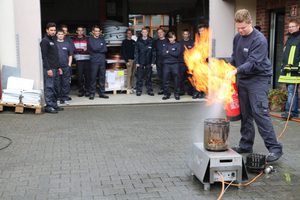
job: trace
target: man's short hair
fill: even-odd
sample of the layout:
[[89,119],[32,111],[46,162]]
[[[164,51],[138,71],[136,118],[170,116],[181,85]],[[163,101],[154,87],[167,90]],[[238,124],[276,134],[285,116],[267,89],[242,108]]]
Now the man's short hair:
[[78,24],[77,29],[80,28],[84,29],[84,26],[83,25],[79,25]]
[[170,38],[174,36],[176,37],[176,35],[174,31],[169,31],[167,35],[168,38]]
[[46,29],[49,29],[51,27],[56,27],[56,24],[52,22],[50,22],[46,25]]
[[145,26],[143,29],[142,27],[142,31],[145,30],[149,31],[148,30]]
[[64,30],[61,28],[60,28],[56,31],[56,35],[59,31],[60,32],[64,33]]
[[189,32],[189,30],[188,29],[184,29],[182,32],[182,33],[185,32]]
[[127,29],[126,31],[126,35],[128,31],[131,31],[132,34],[134,32],[130,29]]
[[145,28],[150,30],[150,27],[149,26],[145,26]]
[[238,10],[235,14],[234,21],[237,23],[244,23],[242,22],[250,23],[252,21],[251,18],[250,12],[246,9],[242,9]]
[[290,23],[296,23],[294,24],[299,25],[299,21],[297,19],[293,19],[288,22]]
[[198,29],[207,27],[204,25],[206,24],[199,24],[198,27]]
[[161,28],[159,28],[158,27],[157,32],[160,30],[165,31]]
[[95,28],[101,29],[100,28],[98,25],[94,25],[92,28],[92,30],[95,30]]
[[68,30],[68,26],[64,24],[62,24],[61,23],[60,28],[67,28]]

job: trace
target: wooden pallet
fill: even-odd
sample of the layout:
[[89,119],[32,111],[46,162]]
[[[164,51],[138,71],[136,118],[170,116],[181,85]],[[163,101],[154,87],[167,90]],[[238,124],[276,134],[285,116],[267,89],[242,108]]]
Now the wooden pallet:
[[[125,91],[123,90],[113,90],[113,95],[116,95],[117,93],[117,91]],[[129,93],[130,95],[130,90],[128,88],[126,91],[127,96]]]
[[23,104],[19,103],[19,104],[10,103],[6,103],[0,102],[0,111],[3,111],[3,108],[4,106],[9,107],[15,107],[15,113],[22,113],[24,112],[24,108],[36,109],[35,110],[35,114],[41,114],[41,108],[43,107],[39,106],[31,105]]

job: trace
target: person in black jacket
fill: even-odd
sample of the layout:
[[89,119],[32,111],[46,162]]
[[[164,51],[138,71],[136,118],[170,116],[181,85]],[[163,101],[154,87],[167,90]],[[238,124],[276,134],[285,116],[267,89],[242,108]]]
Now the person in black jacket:
[[158,95],[163,95],[164,93],[164,83],[163,78],[164,74],[163,73],[164,65],[163,52],[163,48],[168,42],[168,41],[165,37],[165,33],[163,29],[158,27],[157,32],[159,38],[155,41],[156,45],[156,64],[157,74],[160,80],[160,90],[158,93]]
[[155,58],[156,52],[156,48],[154,42],[152,38],[148,36],[148,32],[146,28],[143,28],[141,33],[142,35],[137,39],[135,47],[135,59],[137,70],[136,94],[136,96],[141,96],[143,84],[143,75],[144,69],[145,67],[146,85],[148,95],[153,96],[154,96],[151,79],[152,73],[152,67],[154,66],[156,57]]
[[[185,47],[188,49],[190,49],[194,47],[194,42],[191,38],[190,40],[190,33],[188,29],[184,29],[182,32],[183,39],[178,43],[181,45],[180,63],[179,66],[180,66],[179,70],[180,82],[180,95],[185,95],[185,87],[184,89],[185,84],[185,80],[188,76],[192,76],[191,75],[187,73],[188,68],[187,67],[184,60],[184,55]],[[189,80],[188,83],[188,89],[187,87],[188,94],[193,94],[194,89]]]
[[176,39],[175,32],[171,31],[167,35],[169,41],[170,42],[165,45],[163,49],[164,63],[164,95],[163,100],[169,99],[171,94],[170,89],[170,82],[171,76],[173,76],[175,84],[175,86],[174,91],[175,89],[174,95],[176,100],[180,100],[180,87],[179,80],[180,82],[179,69],[179,63],[181,51],[181,45],[175,41]]
[[105,76],[106,72],[105,65],[106,59],[105,54],[107,51],[106,43],[104,39],[101,37],[99,37],[100,33],[100,29],[97,25],[93,27],[92,31],[94,35],[88,39],[89,48],[91,65],[90,78],[91,78],[90,83],[90,95],[89,100],[94,100],[95,93],[96,89],[96,80],[98,74],[99,82],[99,98],[103,98],[106,99],[110,98],[105,94]]
[[126,37],[127,37],[122,43],[122,52],[124,59],[126,63],[127,69],[127,89],[130,90],[130,93],[134,93],[133,80],[135,74],[136,68],[135,62],[134,59],[135,41],[131,39],[132,35],[132,30],[128,29],[127,29],[126,33]]
[[42,40],[40,44],[43,62],[43,70],[45,85],[45,102],[46,100],[45,112],[56,114],[58,110],[59,111],[65,110],[64,109],[58,106],[57,103],[57,92],[55,89],[55,82],[57,82],[59,77],[59,73],[61,76],[63,73],[60,67],[59,60],[58,50],[55,39],[56,29],[56,24],[51,22],[49,22],[46,26],[46,30],[47,34],[46,35]]

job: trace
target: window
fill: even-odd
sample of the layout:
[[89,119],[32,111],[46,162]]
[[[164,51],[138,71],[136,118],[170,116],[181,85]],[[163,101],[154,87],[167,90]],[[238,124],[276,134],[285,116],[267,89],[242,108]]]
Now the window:
[[169,23],[169,17],[170,16],[166,15],[164,17],[164,25],[167,25],[168,27]]
[[145,15],[145,26],[150,26],[150,15]]
[[137,16],[136,19],[136,25],[141,26],[143,26],[143,16]]
[[161,15],[152,15],[152,25],[161,25]]

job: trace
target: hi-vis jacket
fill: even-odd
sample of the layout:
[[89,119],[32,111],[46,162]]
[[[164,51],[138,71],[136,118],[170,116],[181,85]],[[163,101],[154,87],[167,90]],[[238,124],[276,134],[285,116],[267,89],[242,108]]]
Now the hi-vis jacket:
[[300,83],[300,79],[299,75],[300,71],[300,30],[296,32],[286,34],[289,36],[284,50],[283,58],[281,67],[282,71],[282,72],[279,78],[278,82],[285,83],[296,83],[296,78],[298,75],[297,83]]

